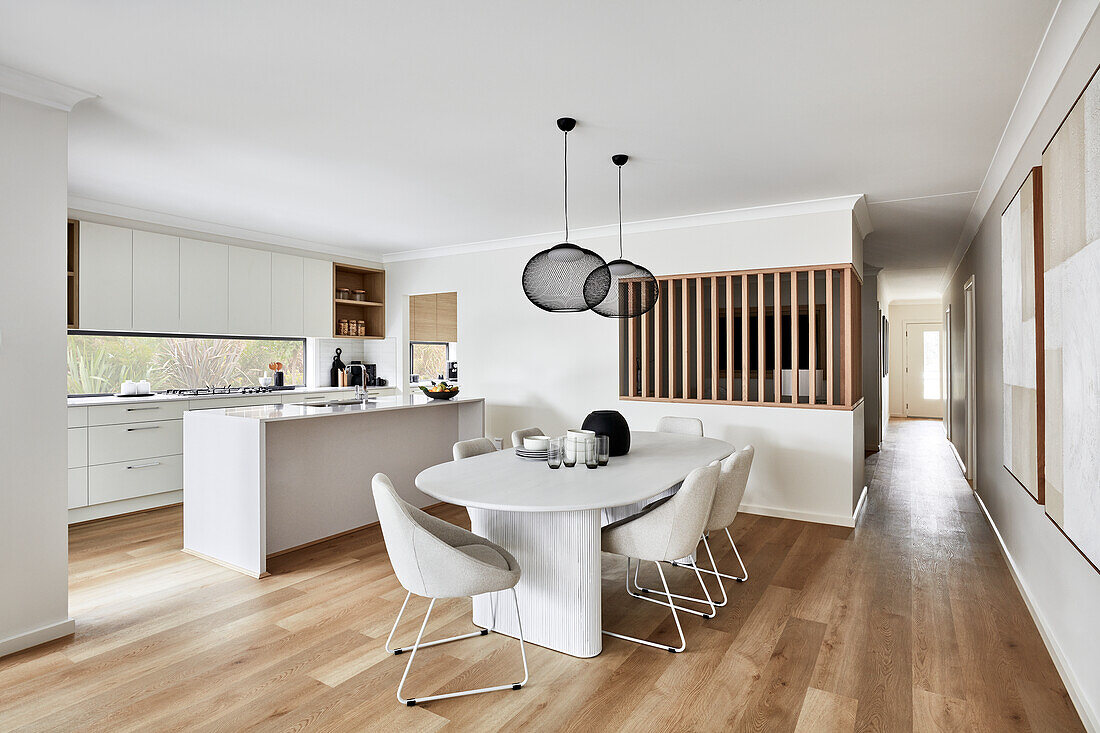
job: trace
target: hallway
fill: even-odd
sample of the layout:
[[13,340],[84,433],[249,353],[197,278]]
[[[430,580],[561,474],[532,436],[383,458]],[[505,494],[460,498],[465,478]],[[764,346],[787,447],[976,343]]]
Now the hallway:
[[[275,559],[270,577],[257,581],[181,553],[181,511],[173,508],[72,528],[70,539],[71,612],[77,619],[77,635],[0,660],[0,730],[361,730],[365,725],[416,729],[663,730],[932,731],[1083,730],[1062,683],[1005,565],[991,530],[961,476],[937,421],[891,421],[883,450],[868,460],[869,498],[857,529],[740,514],[733,530],[749,570],[750,581],[729,587],[731,599],[714,620],[686,617],[687,653],[674,655],[608,638],[601,656],[584,661],[528,645],[532,682],[520,692],[441,701],[416,708],[399,707],[393,696],[405,659],[384,654],[381,648],[404,595],[392,574],[376,527]],[[411,689],[439,692],[496,681],[518,662],[513,643],[492,635],[424,652],[424,665],[408,679]],[[625,596],[622,558],[604,555],[604,627],[672,640],[677,632],[666,610]],[[437,603],[438,636],[470,630],[468,600]],[[426,603],[416,600],[398,630],[399,639],[414,636]],[[433,512],[455,523],[468,523],[464,510],[446,505]],[[673,570],[667,574],[679,590],[691,590],[691,573]]]

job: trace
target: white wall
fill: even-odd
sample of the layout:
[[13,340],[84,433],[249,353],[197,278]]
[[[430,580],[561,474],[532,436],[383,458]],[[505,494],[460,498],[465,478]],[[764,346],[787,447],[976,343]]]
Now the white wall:
[[[1003,407],[1000,215],[1032,166],[1041,164],[1041,153],[1096,68],[1100,53],[1100,14],[1096,0],[1085,2],[1061,3],[1039,56],[1069,58],[1065,66],[1035,64],[1058,82],[1040,97],[1027,96],[1037,117],[1009,124],[1009,130],[1022,130],[1018,145],[1006,151],[1006,159],[1015,161],[1012,168],[996,168],[1000,175],[989,181],[996,193],[989,198],[989,208],[944,294],[944,302],[951,305],[952,440],[968,464],[972,459],[965,451],[966,408],[964,370],[965,332],[963,286],[973,276],[975,281],[976,333],[977,492],[997,529],[1016,581],[1077,709],[1089,730],[1100,730],[1100,638],[1095,617],[1100,606],[1100,575],[1065,537],[1035,501],[1003,467]],[[1059,43],[1047,49],[1053,38]]]
[[0,656],[72,632],[74,623],[68,617],[67,499],[66,474],[66,275],[67,113],[0,94],[0,353],[0,378],[7,387],[3,392],[0,428]]
[[924,301],[916,303],[892,303],[889,307],[890,348],[889,414],[893,416],[905,416],[904,390],[905,386],[905,326],[909,323],[930,322],[943,325],[943,308],[939,301]]
[[[555,435],[580,424],[588,411],[617,408],[636,429],[652,429],[661,414],[693,415],[703,419],[707,434],[742,445],[751,441],[758,449],[745,504],[748,510],[840,523],[851,523],[855,472],[862,487],[863,434],[862,411],[849,411],[635,402],[618,400],[618,322],[589,313],[553,314],[540,311],[525,298],[519,279],[526,261],[542,247],[527,246],[387,263],[387,334],[407,344],[409,293],[457,291],[462,391],[487,398],[487,434],[507,439],[513,429],[535,425]],[[852,216],[848,210],[627,234],[625,255],[660,274],[670,274],[850,262],[852,258]],[[604,237],[581,242],[609,259],[617,254],[617,239]],[[406,349],[398,347],[401,373],[405,373]]]

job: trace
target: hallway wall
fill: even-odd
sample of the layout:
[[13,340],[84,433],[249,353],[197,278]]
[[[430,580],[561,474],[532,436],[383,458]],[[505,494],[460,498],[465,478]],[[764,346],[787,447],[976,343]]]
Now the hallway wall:
[[1100,636],[1096,632],[1096,613],[1100,606],[1100,575],[1068,541],[1029,494],[1008,473],[1003,465],[1002,414],[1001,236],[1000,215],[1032,166],[1041,164],[1041,152],[1100,61],[1100,22],[1097,18],[1096,3],[1092,3],[1091,21],[1007,176],[1000,184],[995,198],[944,294],[944,304],[951,304],[952,441],[968,466],[972,458],[965,455],[964,285],[971,276],[975,277],[977,397],[977,492],[1001,536],[1023,594],[1080,713],[1092,730],[1100,730]]

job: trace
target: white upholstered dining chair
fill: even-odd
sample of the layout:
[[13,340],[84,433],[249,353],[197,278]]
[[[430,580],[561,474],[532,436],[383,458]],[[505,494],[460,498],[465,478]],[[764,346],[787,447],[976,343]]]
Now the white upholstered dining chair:
[[[721,607],[727,604],[728,598],[722,578],[742,582],[747,581],[748,573],[730,532],[729,527],[735,519],[745,492],[755,450],[752,445],[746,445],[720,462],[716,461],[712,465],[720,466],[720,473],[712,507],[700,539],[705,549],[712,568],[700,567],[696,571],[716,577],[721,591],[721,602],[712,602],[708,591],[705,599],[686,595],[671,594],[673,598]],[[709,541],[710,532],[725,532],[740,566],[740,576],[719,572]],[[644,593],[661,593],[658,589],[643,587],[639,584],[637,569],[634,579],[636,589]],[[692,566],[674,559],[670,564],[678,566]],[[707,614],[688,608],[679,609],[700,615]],[[660,603],[654,599],[635,595],[631,590],[631,595]]]
[[[603,630],[603,634],[673,652],[682,652],[686,647],[686,641],[673,598],[660,564],[689,556],[697,546],[712,507],[720,470],[716,464],[693,470],[685,479],[677,493],[661,504],[639,516],[604,528],[601,541],[603,551],[626,556],[627,562],[627,586],[629,592],[631,559],[654,562],[662,582],[667,603],[656,599],[647,599],[671,609],[681,642],[678,648],[643,639]],[[708,599],[709,595],[698,569],[691,563]],[[716,608],[711,604],[710,618],[716,613]]]
[[524,438],[529,437],[545,435],[541,429],[536,427],[531,427],[513,431],[511,437],[512,446],[515,447],[522,448]]
[[670,433],[697,436],[702,438],[703,434],[703,424],[700,419],[688,417],[664,416],[658,420],[656,431],[663,433]]
[[[520,689],[528,680],[529,676],[515,587],[520,578],[521,570],[515,558],[503,548],[473,533],[424,512],[401,499],[386,474],[377,473],[372,480],[372,488],[387,553],[396,575],[407,594],[385,645],[386,650],[392,654],[411,653],[397,690],[397,698],[401,703],[411,706],[428,701],[508,689]],[[515,604],[524,674],[522,681],[482,688],[422,697],[402,698],[402,690],[418,649],[477,636],[488,635],[492,628],[432,641],[423,641],[424,633],[437,599],[472,596],[511,589]],[[391,642],[410,598],[413,594],[431,599],[415,642],[411,647],[391,647]]]
[[454,460],[459,460],[496,451],[494,443],[490,439],[483,437],[479,437],[454,443],[452,450]]

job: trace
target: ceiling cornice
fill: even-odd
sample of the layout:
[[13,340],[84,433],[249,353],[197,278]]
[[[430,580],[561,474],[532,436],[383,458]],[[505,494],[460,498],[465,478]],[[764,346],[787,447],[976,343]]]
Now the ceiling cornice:
[[1028,170],[1041,163],[1041,154],[1046,141],[1042,135],[1033,135],[1049,125],[1051,136],[1069,109],[1084,83],[1067,89],[1062,83],[1072,66],[1077,66],[1073,73],[1089,78],[1096,65],[1096,52],[1076,54],[1086,41],[1100,48],[1100,29],[1094,28],[1099,1],[1089,0],[1085,2],[1059,2],[1046,29],[1025,81],[976,196],[941,282],[941,291],[945,292],[978,231],[982,221],[992,208],[1006,182],[1017,180],[1021,184]]
[[862,240],[874,231],[867,200],[865,195],[860,195],[853,206],[853,213],[855,224]]
[[[623,223],[623,234],[632,234],[730,223],[797,215],[838,211],[855,212],[861,205],[864,211],[865,224],[870,232],[870,219],[866,211],[865,197],[861,194],[687,215]],[[384,263],[423,259],[512,248],[538,246],[555,243],[561,241],[561,231],[531,235],[386,253],[383,257]],[[618,223],[571,230],[573,241],[618,235]]]
[[381,263],[381,257],[375,253],[363,252],[271,233],[229,226],[201,220],[82,197],[70,195],[68,201],[69,214],[79,219],[81,214],[90,214],[105,220],[101,223],[116,223],[122,225],[137,225],[146,224],[165,229],[173,233],[201,238],[210,236],[227,240],[265,244],[305,252],[321,254],[353,260],[349,265],[363,262],[376,265]]
[[99,97],[96,94],[24,72],[7,66],[0,65],[0,92],[15,97],[63,111],[68,112],[78,103],[84,100]]

